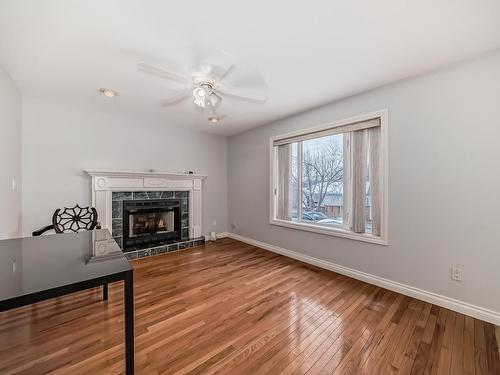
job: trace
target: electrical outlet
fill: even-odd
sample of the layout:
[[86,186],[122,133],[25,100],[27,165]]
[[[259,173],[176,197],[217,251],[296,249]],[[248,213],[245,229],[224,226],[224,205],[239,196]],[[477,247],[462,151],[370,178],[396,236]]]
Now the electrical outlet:
[[452,267],[451,270],[451,279],[455,281],[461,282],[463,279],[463,274],[462,276],[463,270],[460,268],[456,267]]
[[212,225],[215,227],[217,224],[216,220],[213,220]]

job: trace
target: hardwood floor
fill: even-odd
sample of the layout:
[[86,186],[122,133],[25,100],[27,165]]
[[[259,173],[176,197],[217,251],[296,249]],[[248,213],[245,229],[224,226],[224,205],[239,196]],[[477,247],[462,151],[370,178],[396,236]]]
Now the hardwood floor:
[[[140,374],[379,374],[500,374],[498,339],[499,329],[493,325],[340,275],[327,271],[226,238],[199,248],[135,261],[136,359],[136,372]],[[99,289],[78,293],[0,314],[0,374],[117,374],[123,372],[123,286],[119,283],[110,285],[109,302],[102,302]]]

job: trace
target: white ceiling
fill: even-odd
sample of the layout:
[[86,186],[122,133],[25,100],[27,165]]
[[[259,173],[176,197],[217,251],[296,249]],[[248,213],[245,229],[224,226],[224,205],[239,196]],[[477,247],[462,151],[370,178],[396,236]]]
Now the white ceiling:
[[[500,47],[500,0],[364,0],[332,0],[304,1],[282,0],[222,1],[162,0],[0,0],[0,64],[15,80],[23,94],[47,98],[86,107],[160,119],[167,124],[193,127],[220,134],[231,135],[288,115],[485,52]],[[149,77],[137,71],[136,64],[141,61],[182,70],[182,57],[178,51],[184,48],[225,50],[235,56],[240,63],[258,69],[268,84],[268,101],[264,104],[246,103],[227,98],[222,105],[227,118],[219,124],[210,124],[190,101],[166,108],[159,105],[160,100],[173,92],[177,87],[175,83]],[[98,87],[109,87],[120,91],[120,97],[108,99],[98,94]]]

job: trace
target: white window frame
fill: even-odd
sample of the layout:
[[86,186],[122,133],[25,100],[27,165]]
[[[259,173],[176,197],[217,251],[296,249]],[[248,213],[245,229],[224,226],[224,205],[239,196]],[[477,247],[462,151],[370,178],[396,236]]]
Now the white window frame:
[[[388,135],[388,110],[384,109],[378,111],[372,112],[362,115],[356,116],[326,124],[285,134],[274,136],[269,139],[270,161],[270,194],[269,217],[269,224],[316,233],[383,245],[388,245],[389,222],[388,218],[389,204],[388,200],[389,190],[388,184],[389,178]],[[341,228],[327,227],[301,222],[294,222],[276,218],[277,206],[276,192],[278,175],[277,166],[277,152],[273,145],[275,141],[287,138],[299,136],[310,133],[370,120],[380,118],[381,136],[381,156],[382,160],[381,177],[382,198],[381,209],[381,236],[375,236],[368,233],[356,233]],[[298,218],[300,218],[302,208],[300,203],[298,206]],[[301,194],[301,188],[298,193]]]

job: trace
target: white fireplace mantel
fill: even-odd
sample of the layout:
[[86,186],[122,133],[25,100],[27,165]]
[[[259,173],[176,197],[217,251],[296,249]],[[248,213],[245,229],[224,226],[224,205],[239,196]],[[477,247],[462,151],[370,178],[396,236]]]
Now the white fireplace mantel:
[[189,225],[190,237],[201,237],[202,199],[202,180],[207,176],[195,174],[153,172],[113,171],[99,170],[86,170],[85,172],[92,177],[92,205],[96,208],[101,226],[112,231],[112,192],[125,191],[189,191]]

